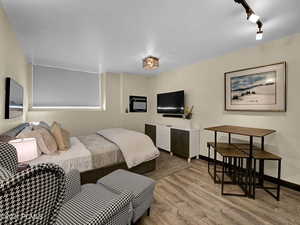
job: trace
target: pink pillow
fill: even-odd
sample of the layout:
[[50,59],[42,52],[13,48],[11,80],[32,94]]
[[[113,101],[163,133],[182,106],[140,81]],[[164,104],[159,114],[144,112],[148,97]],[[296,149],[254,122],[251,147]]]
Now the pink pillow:
[[57,145],[54,138],[53,137],[46,129],[38,129],[36,130],[35,130],[27,132],[22,132],[16,137],[19,138],[34,138],[36,139],[39,151],[46,154],[52,154],[56,152],[57,150]]

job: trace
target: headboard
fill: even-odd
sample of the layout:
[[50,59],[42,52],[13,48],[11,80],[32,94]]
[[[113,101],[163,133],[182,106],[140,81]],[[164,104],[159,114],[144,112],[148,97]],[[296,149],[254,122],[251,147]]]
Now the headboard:
[[23,123],[17,126],[18,127],[13,128],[6,132],[0,135],[10,136],[11,137],[15,137],[24,129],[29,126],[29,123]]

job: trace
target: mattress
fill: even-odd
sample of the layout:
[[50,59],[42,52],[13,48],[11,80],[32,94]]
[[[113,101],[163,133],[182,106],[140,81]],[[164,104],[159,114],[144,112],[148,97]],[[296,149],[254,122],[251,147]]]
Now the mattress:
[[36,159],[29,162],[30,166],[44,163],[51,163],[56,164],[63,168],[66,173],[73,169],[77,169],[81,172],[113,165],[125,161],[119,148],[113,143],[96,134],[91,135],[78,137],[70,137],[71,148],[67,151],[59,151],[54,154],[50,155],[46,155],[44,154]]

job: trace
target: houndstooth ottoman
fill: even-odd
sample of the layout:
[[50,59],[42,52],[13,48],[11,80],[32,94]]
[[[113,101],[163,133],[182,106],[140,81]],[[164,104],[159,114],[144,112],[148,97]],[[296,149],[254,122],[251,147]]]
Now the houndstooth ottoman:
[[153,201],[153,194],[155,186],[155,181],[147,177],[124,170],[119,169],[100,179],[96,182],[103,185],[115,192],[121,192],[124,190],[130,191],[134,194],[134,199],[132,200],[133,214],[132,222],[134,223],[144,215],[147,211],[149,217],[150,213],[150,208]]

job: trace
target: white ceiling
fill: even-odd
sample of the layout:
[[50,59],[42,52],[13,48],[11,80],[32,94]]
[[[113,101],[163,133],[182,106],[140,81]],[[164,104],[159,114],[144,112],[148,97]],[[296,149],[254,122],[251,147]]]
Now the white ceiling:
[[[220,55],[237,49],[256,45],[262,43],[255,41],[256,26],[246,20],[244,9],[232,0],[2,0],[5,9],[30,62],[37,64],[68,68],[79,70],[96,72],[99,70],[109,72],[124,72],[138,74],[156,73],[171,70],[177,67]],[[248,0],[249,4],[256,13],[260,15],[264,24],[264,41],[276,39],[300,31],[300,0]],[[142,69],[142,58],[149,55],[153,55],[161,59],[161,65],[159,69],[152,72],[147,72]]]

